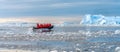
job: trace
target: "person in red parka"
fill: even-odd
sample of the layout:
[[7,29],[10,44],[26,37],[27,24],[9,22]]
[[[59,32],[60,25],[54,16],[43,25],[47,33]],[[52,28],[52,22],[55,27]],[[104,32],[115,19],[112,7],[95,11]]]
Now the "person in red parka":
[[37,22],[37,27],[35,28],[40,28],[39,24]]

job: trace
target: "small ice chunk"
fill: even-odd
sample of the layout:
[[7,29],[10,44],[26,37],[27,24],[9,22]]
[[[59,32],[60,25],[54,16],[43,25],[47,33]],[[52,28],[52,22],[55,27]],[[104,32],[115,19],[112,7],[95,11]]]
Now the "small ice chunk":
[[52,52],[59,52],[56,50],[51,50],[53,51],[49,51]]
[[120,47],[116,47],[115,50],[115,52],[120,52]]
[[120,34],[120,30],[115,30],[115,34]]

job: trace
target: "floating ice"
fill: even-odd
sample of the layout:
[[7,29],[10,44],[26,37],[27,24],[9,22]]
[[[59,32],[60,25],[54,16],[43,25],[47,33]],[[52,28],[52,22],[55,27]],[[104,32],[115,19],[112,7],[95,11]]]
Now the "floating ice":
[[77,24],[78,24],[78,22],[68,21],[62,21],[61,23],[53,24],[56,26],[60,26],[58,27],[62,26],[60,27],[67,26],[73,26]]
[[30,27],[35,25],[35,23],[23,22],[6,22],[4,23],[0,23],[0,27]]
[[120,34],[120,30],[115,30],[114,34],[115,33],[116,34]]
[[115,50],[115,52],[120,52],[120,47],[116,47]]
[[120,17],[118,16],[109,16],[97,15],[86,15],[81,22],[81,24],[88,24],[101,25],[119,25],[120,23]]
[[52,52],[59,52],[56,50],[51,50],[53,51],[49,51]]

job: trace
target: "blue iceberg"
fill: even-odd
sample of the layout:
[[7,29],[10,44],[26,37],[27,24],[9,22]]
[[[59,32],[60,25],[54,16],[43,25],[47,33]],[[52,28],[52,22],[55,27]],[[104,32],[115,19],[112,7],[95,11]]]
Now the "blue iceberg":
[[81,24],[87,24],[90,25],[88,24],[92,25],[90,24],[99,25],[120,25],[120,17],[118,16],[109,16],[97,15],[85,15],[85,18],[84,16],[81,22]]

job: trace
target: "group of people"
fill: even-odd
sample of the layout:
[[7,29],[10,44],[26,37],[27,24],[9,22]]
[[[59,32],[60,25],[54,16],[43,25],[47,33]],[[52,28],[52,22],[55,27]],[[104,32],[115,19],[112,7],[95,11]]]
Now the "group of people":
[[41,28],[48,28],[52,26],[50,23],[42,24],[37,23],[37,27],[35,27],[40,29]]

